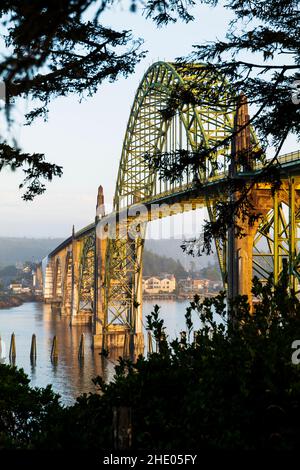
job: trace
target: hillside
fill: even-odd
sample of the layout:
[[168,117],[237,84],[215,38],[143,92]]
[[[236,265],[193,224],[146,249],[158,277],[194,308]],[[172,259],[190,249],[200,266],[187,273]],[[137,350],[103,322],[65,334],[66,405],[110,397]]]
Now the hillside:
[[153,253],[149,251],[145,250],[144,254],[143,263],[143,276],[150,276],[157,275],[161,273],[167,273],[174,274],[176,278],[186,276],[187,272],[179,261],[165,256],[161,256]]
[[184,253],[180,246],[182,243],[182,239],[163,239],[159,240],[151,239],[147,239],[145,243],[145,248],[146,250],[161,256],[165,256],[179,261],[183,265],[184,269],[188,271],[192,268],[193,271],[198,271],[203,268],[207,266],[209,263],[214,264],[218,261],[215,254],[208,256],[204,254],[200,257],[193,257]]
[[15,265],[17,263],[24,263],[25,261],[38,262],[46,256],[59,244],[63,241],[63,239],[53,238],[44,239],[24,238],[18,238],[0,237],[0,267],[11,265]]
[[[160,272],[173,272],[181,275],[192,268],[193,271],[199,271],[207,266],[209,262],[214,263],[215,259],[213,256],[209,257],[204,255],[199,258],[194,258],[183,253],[180,247],[182,241],[177,239],[161,240],[155,240],[151,239],[146,241],[145,246],[144,274],[149,275],[156,274]],[[64,240],[57,238],[18,238],[0,237],[0,268],[18,263],[23,263],[27,261],[34,262],[39,262],[57,246]],[[149,253],[153,254],[152,258]]]

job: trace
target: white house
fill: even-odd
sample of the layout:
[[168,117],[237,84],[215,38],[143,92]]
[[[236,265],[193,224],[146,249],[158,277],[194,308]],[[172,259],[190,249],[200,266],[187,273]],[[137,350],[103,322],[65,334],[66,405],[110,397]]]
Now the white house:
[[174,275],[167,275],[163,277],[154,277],[154,276],[144,279],[143,280],[143,292],[151,294],[155,294],[163,292],[169,293],[174,292],[174,291],[176,287],[176,280]]

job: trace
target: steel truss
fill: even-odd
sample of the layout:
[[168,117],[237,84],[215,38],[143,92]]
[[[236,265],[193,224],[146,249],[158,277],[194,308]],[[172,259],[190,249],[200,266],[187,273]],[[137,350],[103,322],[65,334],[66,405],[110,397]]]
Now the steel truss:
[[[147,224],[151,217],[141,218],[138,228],[132,235],[129,229],[131,218],[127,211],[142,204],[148,205],[165,200],[172,204],[178,202],[178,194],[181,194],[179,212],[190,210],[197,204],[197,190],[199,181],[205,185],[216,184],[218,189],[206,193],[201,202],[207,209],[211,221],[216,220],[216,205],[219,199],[227,199],[229,194],[221,194],[222,187],[219,183],[228,176],[231,156],[235,153],[229,138],[236,127],[236,110],[229,103],[225,84],[221,99],[214,105],[209,104],[205,91],[210,86],[212,90],[219,85],[220,77],[212,77],[210,71],[202,65],[180,65],[158,62],[146,72],[137,91],[131,111],[124,139],[115,192],[113,215],[118,216],[115,237],[107,240],[106,249],[101,246],[101,267],[97,263],[98,256],[94,225],[89,226],[74,235],[74,241],[82,245],[79,264],[77,311],[94,311],[101,319],[104,334],[118,324],[133,333],[141,332],[142,284],[143,250]],[[295,179],[290,178],[288,185],[275,194],[273,209],[267,211],[254,239],[253,264],[255,273],[265,280],[272,271],[277,282],[285,259],[289,262],[291,285],[298,289],[299,283],[299,236],[300,211]],[[191,165],[180,178],[174,181],[160,178],[158,172],[149,165],[149,157],[154,158],[166,154],[175,158],[179,150],[198,154],[202,149],[218,148],[197,168]],[[196,100],[179,101],[167,117],[165,110],[174,96],[174,90],[187,92],[190,86],[199,93]],[[219,240],[215,240],[224,286],[227,282],[228,246]],[[252,128],[246,140],[254,153],[260,147],[254,132]],[[69,280],[70,267],[78,264],[77,259],[66,263],[65,274]],[[100,277],[99,271],[103,268],[103,259],[105,259],[105,269],[99,285],[94,281]],[[236,173],[246,171],[237,160]],[[220,148],[219,142],[228,137],[227,144]],[[96,294],[97,306],[95,300],[95,285],[100,292]],[[256,171],[261,167],[257,166],[247,171]]]
[[72,251],[69,251],[66,258],[65,265],[64,280],[63,287],[64,285],[63,292],[63,306],[68,307],[70,310],[72,303],[72,280],[73,266],[73,262]]
[[[141,203],[148,206],[165,202],[178,207],[171,209],[172,214],[194,209],[200,204],[206,207],[211,221],[216,221],[217,201],[228,200],[228,192],[223,191],[229,172],[230,158],[244,148],[243,139],[249,152],[258,153],[259,145],[253,129],[248,127],[236,142],[233,150],[230,138],[234,129],[243,125],[242,118],[247,120],[246,105],[240,117],[229,103],[226,84],[223,78],[211,76],[211,72],[203,65],[180,65],[158,62],[146,72],[137,91],[131,111],[124,139],[115,192],[113,213],[105,217],[118,216],[115,237],[107,240],[96,240],[96,225],[104,215],[103,205],[94,223],[75,233],[52,253],[46,267],[44,292],[46,301],[63,301],[63,306],[75,316],[82,311],[94,313],[95,325],[101,325],[95,335],[104,336],[110,330],[120,331],[119,326],[135,334],[141,332],[143,250],[147,224],[153,218],[169,216],[171,212],[161,215],[158,207],[156,215],[141,217],[133,232],[129,230],[132,220],[128,210],[138,208]],[[231,245],[215,239],[217,253],[225,288],[236,260],[244,262],[244,281],[251,277],[251,270],[264,281],[273,273],[275,283],[279,280],[284,263],[288,263],[291,288],[299,293],[300,275],[300,179],[292,176],[299,173],[300,151],[278,157],[282,176],[282,187],[275,194],[272,203],[271,190],[262,183],[253,199],[253,208],[259,212],[262,206],[259,201],[260,193],[265,191],[264,196],[267,202],[262,212],[262,219],[257,231],[249,229],[249,246],[240,244],[237,250],[244,251],[243,256],[234,258]],[[166,154],[175,158],[179,150],[198,154],[202,149],[218,148],[206,161],[186,168],[185,174],[175,181],[162,179],[147,160]],[[230,177],[243,173],[244,182],[263,167],[264,161],[247,167],[238,158],[230,168]],[[207,91],[212,93],[221,81],[223,90],[221,99],[213,106],[207,96]],[[176,100],[176,91],[182,96],[189,95],[190,85],[198,100]],[[165,110],[172,100],[176,102],[173,111],[167,116]],[[228,137],[227,144],[222,147],[218,145],[221,140]],[[254,237],[253,254],[249,247]],[[203,183],[201,195],[199,191],[199,181]]]
[[273,206],[264,217],[259,227],[254,240],[253,249],[253,275],[255,275],[265,283],[271,275],[276,283],[278,282],[285,262],[287,264],[290,280],[290,287],[298,293],[300,292],[300,203],[299,196],[300,180],[292,177],[286,183],[284,182],[280,190],[275,192],[273,199]]
[[78,292],[79,290],[78,301],[78,306],[77,311],[80,312],[87,310],[93,312],[94,308],[95,284],[95,231],[88,236],[84,239],[82,247],[80,260],[79,279]]
[[[185,173],[179,180],[174,182],[161,178],[149,165],[146,156],[153,157],[162,154],[176,155],[176,151],[185,149],[190,152],[198,152],[202,148],[212,148],[221,140],[231,135],[234,127],[235,110],[228,105],[228,98],[225,91],[222,99],[215,105],[207,105],[204,94],[201,104],[180,103],[168,119],[162,113],[176,88],[188,89],[192,83],[194,89],[198,88],[204,90],[207,83],[212,87],[218,83],[202,65],[187,65],[183,66],[160,62],[153,65],[145,74],[137,91],[130,115],[124,140],[114,199],[114,212],[118,213],[126,208],[139,203],[144,203],[183,191],[195,185],[195,178],[204,183],[227,172],[231,150],[231,143],[219,149],[205,161],[205,170],[202,164],[196,175],[194,167],[187,168]],[[137,324],[137,317],[142,300],[141,290],[142,258],[146,222],[144,222],[141,229],[143,236],[132,239],[123,233],[126,228],[126,224],[118,226],[116,239],[108,241],[106,261],[105,302],[106,327],[118,323],[126,325],[134,332]],[[225,246],[216,241],[220,264],[224,282],[226,277],[225,256]],[[207,203],[210,217],[214,217],[214,200]],[[251,130],[253,144],[258,144],[253,132]]]

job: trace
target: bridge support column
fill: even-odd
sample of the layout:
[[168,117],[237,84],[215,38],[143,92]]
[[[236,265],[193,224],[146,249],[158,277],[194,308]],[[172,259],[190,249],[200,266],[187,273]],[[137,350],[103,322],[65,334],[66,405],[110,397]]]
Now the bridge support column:
[[79,285],[80,267],[80,263],[81,245],[80,241],[75,239],[74,233],[73,229],[72,252],[73,259],[72,268],[72,310],[70,324],[73,325],[79,324],[86,323],[86,318],[82,318],[82,315],[80,314],[79,295]]
[[105,279],[106,265],[105,265],[107,245],[107,237],[108,233],[105,231],[105,227],[101,224],[101,220],[105,215],[105,209],[103,187],[100,185],[98,189],[96,209],[96,214],[95,223],[96,227],[95,246],[95,262],[94,271],[95,275],[94,296],[94,307],[93,330],[93,348],[104,349],[104,331],[106,314],[105,316]]
[[107,245],[107,239],[99,236],[97,236],[97,230],[96,228],[95,253],[95,307],[94,311],[93,334],[93,348],[104,348],[104,340],[105,312],[105,260]]
[[72,277],[72,307],[71,320],[71,324],[75,324],[76,322],[77,317],[79,313],[79,256],[80,246],[79,242],[73,240],[72,246],[73,250],[73,254]]
[[236,252],[237,274],[237,294],[241,295],[245,295],[248,297],[251,308],[252,306],[252,290],[253,268],[253,246],[254,238],[258,228],[259,222],[255,222],[252,226],[244,225],[243,230],[244,228],[245,237],[236,239]]
[[141,238],[136,240],[135,254],[136,258],[137,269],[135,270],[134,289],[133,314],[134,331],[133,340],[131,345],[132,351],[136,351],[139,355],[143,352],[144,348],[144,338],[142,322],[143,314],[142,277],[142,258],[144,246],[144,242],[146,233],[146,225],[140,227],[141,233]]
[[65,254],[64,264],[64,268],[63,273],[64,271],[63,282],[63,299],[61,309],[61,316],[72,316],[72,270],[73,272],[72,265],[72,250],[68,249]]
[[44,302],[47,303],[51,303],[53,299],[53,272],[52,265],[51,261],[49,261],[46,267],[45,277],[44,290]]
[[41,263],[39,263],[36,270],[36,277],[35,286],[33,286],[37,289],[42,290],[44,286],[43,285],[43,278],[42,267]]
[[[254,221],[252,225],[249,224],[248,217],[244,220],[240,217],[235,220],[235,224],[241,227],[244,236],[240,238],[236,236],[234,227],[229,229],[228,240],[228,296],[229,300],[233,300],[238,295],[247,295],[250,306],[250,311],[252,311],[252,290],[253,268],[253,249],[254,239],[261,221],[260,219]],[[271,188],[266,189],[255,187],[251,192],[249,199],[252,205],[254,214],[258,214],[262,217],[266,216],[269,210],[274,209],[277,203],[275,196],[274,201],[271,195]]]
[[64,316],[71,317],[72,315],[72,302],[68,302],[64,301],[61,307],[61,315]]

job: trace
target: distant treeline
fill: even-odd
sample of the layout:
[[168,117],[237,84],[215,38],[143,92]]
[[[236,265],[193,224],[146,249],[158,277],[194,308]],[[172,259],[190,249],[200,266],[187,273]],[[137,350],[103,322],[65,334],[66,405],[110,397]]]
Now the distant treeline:
[[0,290],[9,286],[13,282],[21,282],[25,285],[31,285],[32,279],[32,268],[33,270],[35,265],[32,263],[26,263],[31,269],[27,272],[23,272],[23,270],[18,268],[13,265],[6,266],[0,269]]
[[194,277],[198,277],[202,279],[208,279],[214,281],[221,281],[221,275],[220,270],[218,264],[209,264],[209,265],[203,268],[197,272],[195,273]]
[[[173,274],[178,278],[185,277],[189,274],[183,265],[183,263],[195,272],[195,276],[215,280],[221,279],[218,268],[216,265],[214,256],[212,259],[213,264],[207,266],[208,258],[204,257],[196,258],[188,257],[188,262],[180,247],[180,240],[171,240],[147,240],[144,254],[143,271],[143,276],[148,276],[157,275],[161,273],[168,273]],[[0,269],[10,265],[10,269],[1,273],[2,281],[6,284],[11,280],[17,277],[17,272],[13,267],[16,263],[39,262],[64,240],[59,238],[54,239],[14,238],[4,237],[0,237]]]
[[[0,237],[0,267],[11,265],[15,265],[17,263],[23,263],[27,261],[35,262],[39,262],[64,240],[61,238],[24,238]],[[183,266],[189,269],[192,259],[196,270],[200,269],[201,267],[206,266],[211,259],[203,255],[199,258],[192,258],[184,254],[180,246],[183,241],[176,239],[165,240],[167,239],[157,240],[147,239],[145,245],[145,249],[155,254],[176,260],[178,259]]]
[[23,263],[27,261],[34,262],[39,262],[53,250],[57,246],[64,240],[60,238],[52,239],[17,238],[0,237],[0,267],[11,265],[15,265],[17,263]]
[[174,274],[176,278],[179,277],[186,277],[187,273],[180,261],[167,257],[158,255],[146,250],[145,250],[144,254],[143,263],[143,276],[152,276],[157,275],[161,273],[165,273]]

